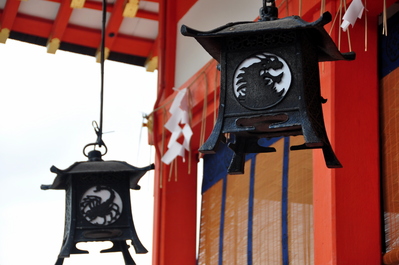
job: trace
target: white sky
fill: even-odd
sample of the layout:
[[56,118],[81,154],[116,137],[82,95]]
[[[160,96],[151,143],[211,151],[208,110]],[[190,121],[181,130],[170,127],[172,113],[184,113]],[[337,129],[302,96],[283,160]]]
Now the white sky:
[[[8,39],[6,44],[0,44],[0,265],[38,264],[45,265],[55,263],[62,244],[64,225],[65,192],[61,190],[41,190],[39,185],[52,183],[56,175],[49,170],[52,165],[60,169],[65,169],[77,161],[87,161],[81,152],[86,144],[94,142],[96,138],[92,124],[93,119],[99,122],[100,104],[100,66],[93,57],[58,51],[55,55],[46,53],[46,48]],[[148,166],[152,161],[153,153],[147,143],[147,128],[142,129],[141,142],[139,140],[143,113],[151,113],[156,95],[156,73],[147,73],[144,68],[109,61],[105,61],[104,132],[114,131],[103,135],[103,139],[110,151],[102,159],[124,161],[137,167]],[[129,248],[137,265],[151,265],[153,188],[153,172],[146,174],[140,181],[141,191],[132,191],[133,218],[139,237],[144,245],[150,252],[146,254],[135,255],[133,247]],[[93,254],[72,255],[64,260],[64,264],[124,264],[121,253]],[[101,243],[91,243],[91,249],[102,249]]]

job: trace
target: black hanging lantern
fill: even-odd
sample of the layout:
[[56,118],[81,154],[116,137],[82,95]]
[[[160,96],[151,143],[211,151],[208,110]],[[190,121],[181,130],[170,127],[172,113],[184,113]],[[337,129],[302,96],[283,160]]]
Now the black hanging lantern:
[[265,147],[258,144],[259,139],[284,136],[304,135],[305,144],[298,146],[292,146],[291,150],[315,148],[322,148],[327,166],[331,168],[342,167],[334,153],[326,133],[321,106],[324,100],[320,95],[319,62],[341,60],[352,60],[356,57],[353,52],[341,54],[323,26],[331,21],[331,14],[326,12],[317,21],[309,23],[296,16],[277,19],[277,8],[272,0],[263,0],[263,6],[260,10],[260,19],[256,22],[244,22],[230,23],[210,31],[204,32],[195,30],[183,25],[181,29],[182,35],[194,37],[210,55],[220,63],[221,77],[221,87],[219,111],[217,121],[210,136],[200,149],[202,153],[214,153],[220,141],[226,141],[224,134],[228,134],[235,140],[228,145],[235,153],[229,168],[229,174],[240,174],[244,172],[245,153],[275,152],[275,148]]
[[126,264],[135,264],[128,251],[129,246],[126,244],[126,240],[131,240],[136,253],[147,253],[146,249],[139,240],[133,222],[131,210],[130,189],[139,190],[138,182],[147,171],[154,168],[153,164],[143,168],[137,168],[124,162],[116,161],[103,161],[101,152],[97,150],[91,150],[88,155],[89,160],[85,162],[76,162],[64,171],[53,166],[50,170],[57,175],[52,185],[42,185],[41,188],[45,190],[49,189],[66,190],[66,204],[64,238],[56,265],[63,265],[63,259],[73,254],[89,253],[77,248],[76,244],[80,242],[109,241],[113,242],[113,248],[101,251],[101,253],[121,251]]
[[[42,190],[53,189],[66,191],[66,206],[64,236],[62,246],[55,265],[62,265],[65,258],[73,254],[83,254],[88,252],[77,248],[76,244],[80,242],[90,242],[109,241],[114,244],[110,249],[102,250],[101,253],[114,252],[122,252],[124,260],[126,265],[136,265],[129,252],[126,240],[130,240],[136,252],[140,254],[148,252],[139,239],[134,225],[131,210],[130,189],[137,190],[141,189],[138,183],[142,176],[149,170],[154,169],[154,164],[139,169],[122,161],[103,161],[102,156],[107,153],[107,148],[102,139],[103,131],[104,61],[106,10],[106,0],[103,0],[101,45],[101,88],[100,127],[94,122],[97,138],[96,142],[86,145],[83,152],[89,161],[75,163],[65,170],[61,170],[52,165],[50,171],[57,174],[52,185],[41,185]],[[96,150],[96,146],[105,148],[104,154]],[[94,145],[94,149],[86,154],[85,149]]]

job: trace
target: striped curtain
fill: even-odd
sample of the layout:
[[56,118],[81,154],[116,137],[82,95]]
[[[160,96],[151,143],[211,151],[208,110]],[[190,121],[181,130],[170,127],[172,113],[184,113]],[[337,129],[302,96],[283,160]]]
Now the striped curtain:
[[399,5],[395,4],[388,13],[393,14],[388,20],[388,36],[380,36],[380,71],[381,79],[380,84],[381,98],[381,117],[382,177],[383,194],[385,235],[385,243],[386,253],[383,258],[384,264],[389,265],[395,265],[399,264],[399,167],[398,159],[399,151],[399,53],[398,45],[399,33]]
[[277,153],[249,154],[245,165],[245,175],[227,175],[226,173],[233,152],[225,146],[219,150],[217,154],[204,156],[204,175],[202,201],[199,255],[199,264],[209,265],[252,264],[267,264],[302,265],[313,264],[313,216],[312,193],[312,151],[289,151],[289,146],[303,143],[303,137],[290,137],[270,140],[265,144],[276,148]]

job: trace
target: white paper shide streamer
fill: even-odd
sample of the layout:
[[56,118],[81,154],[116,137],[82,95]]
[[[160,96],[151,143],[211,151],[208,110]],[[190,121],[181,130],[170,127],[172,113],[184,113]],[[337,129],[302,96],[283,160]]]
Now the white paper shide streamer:
[[357,19],[357,18],[361,19],[364,9],[364,6],[361,0],[353,0],[352,2],[345,13],[342,19],[343,19],[343,21],[341,25],[341,29],[342,27],[343,31],[346,31],[350,24],[353,27]]
[[[187,91],[187,87],[178,92],[169,110],[171,116],[167,122],[164,126],[168,130],[172,133],[168,145],[168,150],[163,156],[161,160],[164,163],[168,165],[178,156],[181,156],[185,162],[185,150],[190,151],[190,140],[193,133],[190,127],[189,122],[188,102]],[[183,134],[183,144],[179,144],[178,140]]]

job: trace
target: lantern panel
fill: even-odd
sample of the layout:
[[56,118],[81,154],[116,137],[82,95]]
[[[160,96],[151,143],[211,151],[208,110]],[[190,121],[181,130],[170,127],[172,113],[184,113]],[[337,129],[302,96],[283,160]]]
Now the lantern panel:
[[325,102],[320,93],[319,66],[319,61],[346,60],[354,60],[354,53],[348,54],[341,54],[323,27],[327,23],[331,21],[330,13],[325,13],[319,20],[309,23],[296,16],[265,21],[231,23],[213,30],[205,32],[197,31],[182,25],[182,34],[194,38],[220,63],[221,75],[221,87],[219,112],[217,121],[211,134],[208,139],[199,150],[204,153],[214,153],[221,141],[229,141],[229,146],[235,153],[228,172],[234,174],[242,174],[244,170],[244,157],[246,153],[274,152],[275,148],[265,147],[259,144],[259,139],[286,136],[303,135],[305,141],[302,145],[292,146],[291,150],[315,148],[322,148],[327,166],[331,168],[342,167],[333,151],[325,129],[321,104]]
[[90,158],[89,162],[77,162],[65,170],[60,170],[53,166],[50,171],[58,174],[52,185],[42,185],[42,189],[66,189],[65,221],[64,236],[60,253],[57,260],[56,265],[63,265],[63,259],[70,256],[70,254],[83,254],[88,252],[77,248],[76,244],[80,242],[109,241],[113,243],[113,247],[101,251],[101,253],[112,252],[122,252],[126,264],[135,264],[128,251],[129,246],[126,244],[126,240],[131,240],[136,253],[146,253],[148,252],[139,239],[134,226],[131,209],[130,189],[139,189],[138,182],[143,175],[149,170],[154,168],[153,164],[147,167],[141,168],[134,167],[124,162],[114,161],[104,161],[94,158]]

